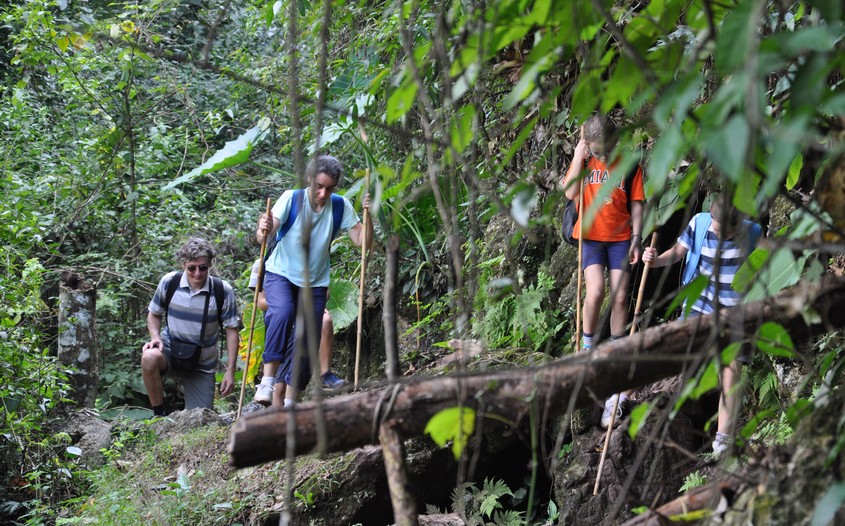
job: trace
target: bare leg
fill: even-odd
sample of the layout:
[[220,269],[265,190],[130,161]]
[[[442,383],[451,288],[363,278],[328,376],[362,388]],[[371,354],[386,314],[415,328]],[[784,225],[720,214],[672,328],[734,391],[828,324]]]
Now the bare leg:
[[604,267],[598,264],[588,266],[584,271],[585,287],[585,300],[583,308],[583,332],[586,334],[595,334],[598,324],[601,306],[605,292],[605,284]]
[[737,414],[740,402],[737,388],[741,378],[742,363],[735,360],[729,366],[722,369],[721,374],[721,392],[719,404],[718,416],[717,431],[730,436],[733,425],[733,422]]
[[277,383],[274,385],[274,389],[272,397],[272,407],[277,408],[282,408],[284,404],[283,403],[286,391],[292,388],[283,383]]
[[619,269],[611,269],[609,273],[610,282],[611,306],[611,315],[610,324],[612,336],[624,336],[628,315],[628,287],[630,279],[630,273]]
[[162,375],[167,371],[167,361],[159,348],[150,348],[143,351],[141,360],[143,381],[152,407],[160,406],[164,403],[163,392],[163,384]]
[[320,372],[322,374],[328,373],[331,367],[332,351],[334,337],[333,328],[333,320],[327,308],[323,315],[321,341],[319,352]]

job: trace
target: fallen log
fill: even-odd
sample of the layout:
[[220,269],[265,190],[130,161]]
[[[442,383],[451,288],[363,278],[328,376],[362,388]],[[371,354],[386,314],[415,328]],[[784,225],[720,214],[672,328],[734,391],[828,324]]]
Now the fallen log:
[[738,489],[746,483],[736,477],[727,477],[727,479],[717,483],[691,489],[684,495],[673,500],[654,510],[650,510],[626,522],[621,526],[661,526],[668,524],[688,523],[707,518],[725,512],[728,506],[729,497],[738,492]]
[[698,364],[717,340],[722,344],[752,336],[764,322],[775,322],[784,326],[796,344],[845,325],[845,279],[837,278],[818,286],[798,288],[769,299],[728,309],[716,314],[660,325],[625,338],[603,344],[589,354],[583,353],[539,367],[512,369],[481,373],[415,379],[379,389],[353,393],[321,402],[327,434],[319,449],[315,402],[302,403],[292,409],[264,411],[247,415],[238,420],[231,431],[229,448],[230,465],[240,468],[285,458],[288,419],[295,419],[295,454],[340,452],[378,442],[379,427],[386,423],[404,438],[421,435],[429,419],[439,411],[462,404],[486,416],[518,426],[524,424],[534,403],[551,417],[564,414],[573,395],[578,408],[596,399],[602,400],[614,392],[639,387],[679,373],[691,364]]

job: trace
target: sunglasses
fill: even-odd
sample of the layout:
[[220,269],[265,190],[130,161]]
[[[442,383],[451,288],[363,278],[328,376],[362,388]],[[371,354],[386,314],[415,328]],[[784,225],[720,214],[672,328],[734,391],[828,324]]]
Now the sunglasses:
[[209,266],[207,265],[200,265],[198,266],[194,265],[190,265],[186,267],[187,271],[192,273],[198,270],[202,272],[205,272],[209,270]]

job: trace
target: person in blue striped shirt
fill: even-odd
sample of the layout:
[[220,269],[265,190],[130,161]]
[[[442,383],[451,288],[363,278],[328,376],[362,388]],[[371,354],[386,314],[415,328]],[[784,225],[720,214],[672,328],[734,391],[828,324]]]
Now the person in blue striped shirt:
[[[143,381],[155,416],[165,416],[163,376],[175,376],[181,381],[185,399],[185,409],[200,408],[213,408],[214,393],[218,360],[218,341],[221,325],[225,330],[226,345],[228,359],[224,376],[220,386],[221,395],[226,396],[234,390],[240,320],[234,290],[227,281],[209,276],[216,252],[211,244],[203,239],[191,238],[177,251],[176,259],[183,270],[170,272],[162,277],[148,308],[147,325],[151,339],[143,345],[141,361]],[[181,367],[179,359],[174,359],[173,345],[184,345],[195,348],[198,355],[193,363],[186,359]],[[175,287],[171,288],[171,281],[179,279]],[[218,297],[222,298],[222,305],[218,305]],[[167,322],[162,330],[162,319]],[[214,288],[222,288],[222,294]]]
[[[742,294],[732,288],[732,283],[740,267],[757,244],[762,229],[759,225],[746,219],[732,206],[728,195],[718,194],[711,200],[710,213],[700,213],[693,217],[678,239],[675,245],[658,256],[655,248],[647,248],[643,255],[643,262],[653,267],[669,266],[685,258],[691,267],[684,280],[685,284],[700,276],[709,276],[707,286],[689,309],[690,317],[712,313],[718,308],[723,309],[738,305],[742,299]],[[731,427],[738,408],[739,397],[737,393],[743,363],[750,363],[750,354],[744,345],[737,357],[728,366],[723,367],[720,375],[721,389],[716,436],[712,444],[713,452],[720,456],[730,445]]]

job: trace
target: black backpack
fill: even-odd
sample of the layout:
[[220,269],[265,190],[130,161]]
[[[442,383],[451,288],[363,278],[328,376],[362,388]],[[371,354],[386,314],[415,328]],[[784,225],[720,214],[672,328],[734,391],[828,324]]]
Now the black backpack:
[[[578,219],[578,213],[576,203],[572,200],[567,199],[562,218],[562,237],[565,242],[572,246],[578,246],[578,239],[574,237],[574,226]],[[630,213],[630,195],[632,183],[640,164],[635,164],[626,176],[624,180],[627,197],[627,206]]]

